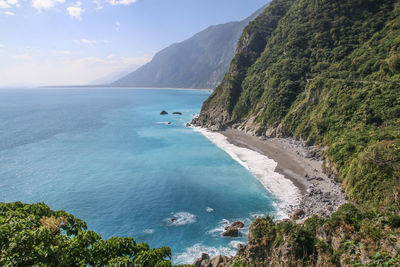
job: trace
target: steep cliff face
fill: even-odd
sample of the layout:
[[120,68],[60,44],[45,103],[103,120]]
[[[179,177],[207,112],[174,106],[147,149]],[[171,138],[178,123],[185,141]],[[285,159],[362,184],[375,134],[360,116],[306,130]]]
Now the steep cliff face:
[[328,1],[316,0],[274,0],[264,12],[245,28],[229,70],[221,84],[203,105],[202,110],[196,124],[216,130],[226,127],[238,128],[258,135],[271,136],[295,136],[308,142],[327,147],[327,166],[337,171],[353,201],[360,203],[368,202],[377,207],[390,205],[399,201],[399,174],[399,165],[396,161],[400,142],[400,38],[400,12],[398,0],[355,0]]
[[242,93],[242,84],[247,75],[248,70],[256,61],[264,50],[269,39],[276,28],[280,19],[285,15],[294,1],[292,0],[286,0],[282,1],[272,1],[266,9],[253,21],[244,29],[240,39],[233,59],[228,72],[225,75],[221,83],[209,98],[204,102],[201,113],[199,117],[198,124],[202,126],[209,127],[216,130],[231,124],[232,122],[232,112],[238,101]]
[[245,26],[259,14],[260,14],[265,6],[247,18],[241,21],[211,26],[188,39],[182,42],[174,44],[158,52],[151,61],[135,71],[111,83],[111,86],[124,87],[136,87],[191,88],[215,88],[220,82],[228,69],[233,56],[239,38]]

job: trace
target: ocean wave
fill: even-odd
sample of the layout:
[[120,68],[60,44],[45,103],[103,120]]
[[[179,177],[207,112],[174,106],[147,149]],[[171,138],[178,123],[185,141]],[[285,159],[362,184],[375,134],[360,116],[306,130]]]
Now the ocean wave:
[[300,201],[301,195],[299,190],[291,181],[275,171],[277,164],[274,160],[270,159],[264,155],[250,149],[236,146],[228,142],[227,137],[219,133],[210,131],[204,128],[194,127],[194,130],[199,132],[211,141],[218,147],[228,153],[231,157],[248,170],[260,181],[263,186],[277,198],[277,206],[282,212],[277,214],[280,218],[284,218],[288,216],[288,212],[294,207],[298,206]]
[[239,244],[241,245],[245,245],[245,244],[244,242],[233,240],[235,241],[231,241],[229,244],[229,246],[235,249],[238,249]]
[[145,229],[143,232],[147,234],[153,234],[154,233],[154,229]]
[[235,255],[237,250],[227,247],[212,247],[206,246],[201,243],[198,243],[191,247],[187,248],[184,252],[176,254],[177,255],[172,258],[174,264],[192,264],[196,259],[200,257],[202,253],[207,253],[211,258],[220,255],[229,256],[233,256]]
[[210,207],[207,207],[206,210],[206,212],[210,213],[215,211],[214,210],[214,209]]
[[188,212],[179,212],[172,214],[172,217],[165,219],[168,224],[171,225],[176,226],[180,226],[188,224],[192,224],[198,221],[195,215]]

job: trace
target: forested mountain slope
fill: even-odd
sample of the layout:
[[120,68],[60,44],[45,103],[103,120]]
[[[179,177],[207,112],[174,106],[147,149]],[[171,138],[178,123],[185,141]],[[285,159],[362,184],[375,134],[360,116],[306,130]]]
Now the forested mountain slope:
[[263,7],[247,18],[241,21],[211,26],[195,35],[187,40],[172,45],[158,52],[150,62],[133,72],[112,83],[111,86],[124,87],[146,87],[169,88],[215,88],[221,81],[229,66],[234,55],[238,40],[245,26],[259,14],[260,14],[265,7]]
[[245,29],[240,41],[238,51],[233,60],[229,71],[225,76],[221,84],[204,104],[198,121],[200,125],[216,129],[233,126],[252,131],[258,135],[275,136],[295,136],[323,147],[327,146],[327,164],[343,181],[352,199],[359,204],[367,201],[372,205],[387,206],[397,200],[397,193],[392,190],[399,184],[395,178],[399,176],[400,98],[400,31],[399,2],[390,0],[382,1],[365,0],[347,1],[276,0],[255,20]]
[[398,214],[400,201],[400,0],[344,0],[334,1],[312,0],[274,0],[264,12],[246,27],[240,39],[238,48],[229,70],[221,83],[203,105],[199,118],[194,120],[194,124],[216,130],[229,127],[236,128],[261,136],[274,137],[295,137],[325,149],[324,169],[342,183],[349,197],[350,204],[346,204],[328,219],[313,217],[300,226],[291,221],[276,223],[269,218],[256,220],[250,229],[249,243],[239,251],[233,266],[298,266],[398,266],[400,247],[400,218]]

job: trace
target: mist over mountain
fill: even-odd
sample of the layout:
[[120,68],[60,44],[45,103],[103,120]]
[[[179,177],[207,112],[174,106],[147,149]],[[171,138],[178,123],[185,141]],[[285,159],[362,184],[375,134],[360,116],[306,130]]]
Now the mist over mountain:
[[211,26],[188,39],[182,42],[173,44],[157,53],[151,61],[135,71],[110,84],[114,87],[157,87],[180,88],[215,88],[220,82],[227,71],[236,49],[237,43],[243,30],[248,24],[252,20],[260,14],[265,7],[264,6],[249,17],[241,21]]

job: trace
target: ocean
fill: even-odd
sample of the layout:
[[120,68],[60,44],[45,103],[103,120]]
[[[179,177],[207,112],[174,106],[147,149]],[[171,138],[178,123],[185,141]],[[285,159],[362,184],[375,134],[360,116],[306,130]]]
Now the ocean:
[[[64,210],[87,222],[89,229],[98,232],[105,238],[116,236],[133,236],[137,242],[146,242],[152,247],[169,246],[172,250],[174,264],[191,263],[202,253],[233,255],[239,242],[246,242],[249,224],[257,216],[262,216],[268,213],[276,216],[279,212],[277,200],[255,176],[237,160],[199,131],[185,126],[200,111],[202,103],[209,95],[208,91],[192,90],[128,89],[4,89],[0,90],[0,202],[22,201],[28,203],[44,202],[55,210]],[[236,220],[242,220],[246,225],[237,238],[226,238],[221,236],[224,226]],[[168,115],[160,115],[161,110],[167,110]],[[174,116],[173,112],[182,112]]]

